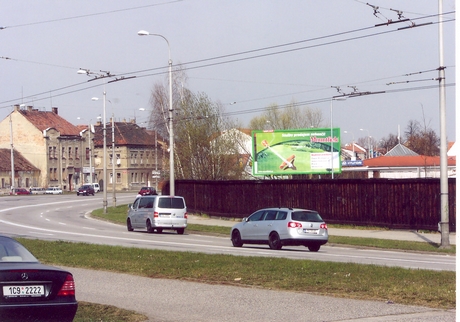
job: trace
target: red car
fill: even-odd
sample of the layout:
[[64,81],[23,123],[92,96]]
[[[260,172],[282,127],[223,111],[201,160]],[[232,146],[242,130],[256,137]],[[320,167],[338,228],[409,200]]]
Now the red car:
[[22,188],[17,188],[13,189],[13,190],[11,194],[14,195],[29,195],[30,193],[30,191],[26,189]]
[[150,187],[142,187],[138,193],[138,195],[144,196],[145,195],[157,195],[157,193],[155,189],[156,188]]

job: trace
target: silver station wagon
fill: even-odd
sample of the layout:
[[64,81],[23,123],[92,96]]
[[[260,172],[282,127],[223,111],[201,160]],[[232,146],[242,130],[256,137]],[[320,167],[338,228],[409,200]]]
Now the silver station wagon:
[[242,222],[234,225],[231,230],[231,240],[234,247],[240,247],[244,244],[268,244],[271,249],[278,250],[285,246],[306,246],[311,252],[317,252],[320,248],[320,246],[326,244],[328,240],[328,230],[327,225],[321,217],[316,211],[296,208],[267,208],[256,211],[248,217],[243,218]]
[[183,197],[177,196],[153,195],[138,196],[133,204],[129,205],[127,220],[127,227],[128,231],[132,231],[135,229],[146,229],[150,233],[156,232],[158,233],[162,233],[164,229],[171,230],[176,230],[178,234],[183,234],[187,225],[187,211],[185,201]]

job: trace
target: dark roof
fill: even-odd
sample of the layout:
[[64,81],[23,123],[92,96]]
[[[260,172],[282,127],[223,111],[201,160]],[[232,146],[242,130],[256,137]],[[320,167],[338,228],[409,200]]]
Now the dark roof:
[[40,111],[35,109],[19,110],[18,112],[20,113],[31,123],[38,129],[43,132],[45,130],[49,128],[54,128],[59,131],[61,135],[66,136],[78,136],[80,131],[77,127],[66,120],[57,114],[57,108],[53,108],[53,111]]
[[[32,165],[28,160],[24,158],[20,152],[14,150],[14,171],[39,171],[39,169]],[[4,148],[0,148],[0,171],[11,171],[11,150]]]
[[[149,134],[146,128],[141,127],[134,123],[128,122],[114,122],[115,134],[115,144],[118,146],[124,146],[128,145],[135,146],[155,146],[155,137]],[[95,127],[94,142],[95,146],[103,146],[103,125],[98,123]],[[112,139],[112,125],[110,121],[106,125],[106,139],[107,145],[111,145]]]

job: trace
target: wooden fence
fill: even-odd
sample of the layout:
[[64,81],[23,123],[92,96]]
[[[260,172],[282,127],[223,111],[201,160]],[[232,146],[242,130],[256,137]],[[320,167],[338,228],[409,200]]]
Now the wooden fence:
[[[259,180],[237,181],[209,181],[177,180],[175,184],[176,195],[185,197],[189,212],[203,213],[212,216],[240,218],[247,216],[258,209],[266,207],[297,207],[317,210],[328,223],[365,225],[370,226],[380,226],[396,229],[437,230],[441,215],[440,208],[440,179],[397,179],[393,180],[383,179],[322,179],[320,180]],[[455,219],[456,203],[455,195],[456,191],[455,179],[449,179],[449,218],[450,231],[456,231],[456,223]],[[169,190],[169,183],[163,187],[163,191],[166,195]]]

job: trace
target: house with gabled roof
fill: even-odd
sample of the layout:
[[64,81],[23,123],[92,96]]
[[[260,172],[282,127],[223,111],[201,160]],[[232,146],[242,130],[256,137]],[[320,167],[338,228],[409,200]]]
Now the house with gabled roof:
[[30,106],[24,107],[16,105],[11,113],[4,119],[0,123],[0,148],[11,148],[11,136],[14,150],[19,151],[26,160],[39,169],[40,173],[36,186],[47,187],[52,186],[56,186],[60,187],[64,190],[70,191],[74,189],[79,177],[80,170],[85,162],[82,158],[82,139],[78,128],[60,116],[58,114],[58,107],[53,107],[51,111],[41,111]]
[[[169,177],[169,173],[164,173],[164,165],[166,146],[162,139],[147,129],[136,124],[134,121],[113,122],[109,121],[106,125],[107,159],[107,190],[111,192],[115,184],[115,191],[132,190],[139,190],[144,186],[153,186],[158,190],[159,185],[164,179]],[[94,127],[94,135],[93,139],[94,151],[94,160],[95,174],[96,178],[103,179],[103,149],[104,143],[103,128],[103,124],[99,122]],[[115,139],[112,145],[112,138]]]
[[[38,184],[40,170],[31,164],[28,160],[23,157],[21,153],[13,149],[13,157],[11,154],[11,149],[0,148],[0,190],[7,194],[13,188],[29,188]],[[14,181],[12,184],[11,165],[12,160],[14,165]]]

